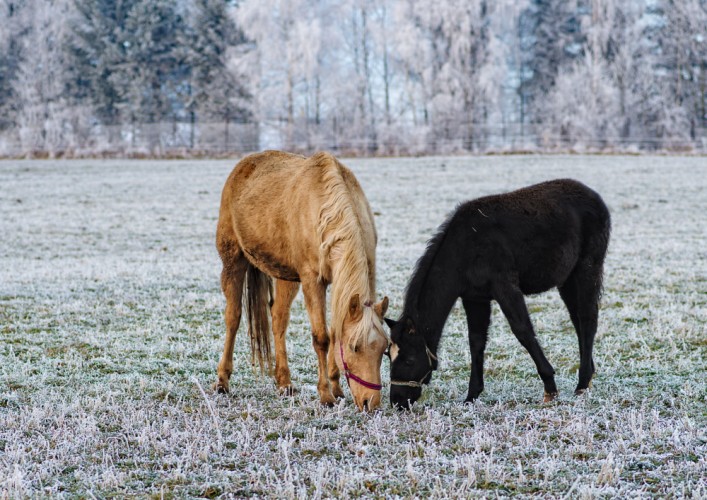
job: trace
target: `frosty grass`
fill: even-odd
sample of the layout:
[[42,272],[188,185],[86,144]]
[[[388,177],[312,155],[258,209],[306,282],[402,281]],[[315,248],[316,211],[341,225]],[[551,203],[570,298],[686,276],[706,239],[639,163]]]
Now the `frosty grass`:
[[[251,365],[243,325],[237,338],[232,393],[222,397],[211,392],[224,335],[218,259],[214,238],[221,188],[235,161],[0,161],[0,497],[46,496],[119,497],[432,497],[523,496],[560,497],[707,497],[707,162],[705,158],[655,157],[515,156],[345,160],[359,178],[374,210],[378,232],[378,291],[391,299],[390,317],[399,314],[404,286],[428,238],[457,202],[554,178],[573,176],[600,192],[611,210],[613,225],[595,355],[598,372],[590,394],[574,398],[578,360],[577,338],[556,290],[526,300],[542,346],[557,372],[560,401],[542,405],[542,384],[526,351],[520,346],[495,305],[487,355],[485,391],[476,405],[464,405],[470,365],[464,313],[457,304],[446,326],[439,354],[441,366],[413,412],[399,413],[389,408],[384,387],[384,408],[372,415],[358,413],[349,396],[335,408],[321,408],[316,391],[316,361],[301,293],[294,305],[288,343],[293,381],[301,391],[294,397],[280,397],[271,378],[260,376]],[[383,364],[383,382],[389,380],[387,358]]]

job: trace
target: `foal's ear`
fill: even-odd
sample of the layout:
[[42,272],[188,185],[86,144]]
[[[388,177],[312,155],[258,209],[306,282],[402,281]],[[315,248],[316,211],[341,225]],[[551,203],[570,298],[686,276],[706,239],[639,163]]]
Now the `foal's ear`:
[[359,294],[354,294],[350,300],[348,313],[351,320],[356,322],[362,315],[362,307],[361,309]]
[[396,321],[389,318],[384,318],[384,320],[387,326],[392,330],[395,326],[397,323]]
[[406,330],[408,334],[415,334],[415,325],[413,321],[410,317],[406,317],[405,324],[405,330]]
[[375,312],[379,318],[383,318],[388,309],[389,301],[387,296],[386,296],[378,303],[374,304],[374,310]]

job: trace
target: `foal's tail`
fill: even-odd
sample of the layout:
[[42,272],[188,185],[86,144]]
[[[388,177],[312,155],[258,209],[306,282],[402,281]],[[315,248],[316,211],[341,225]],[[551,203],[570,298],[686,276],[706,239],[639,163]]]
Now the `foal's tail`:
[[597,291],[597,295],[600,297],[603,291],[603,267],[608,248],[611,230],[611,217],[608,209],[602,199],[596,194],[597,200],[594,216],[593,230],[586,244],[585,251],[585,257],[588,261],[589,267],[593,268],[595,277],[595,286]]
[[249,263],[246,272],[244,301],[248,320],[248,330],[251,346],[251,360],[254,365],[257,359],[261,372],[267,367],[267,372],[271,373],[272,363],[272,358],[270,336],[270,328],[268,312],[273,294],[272,281],[270,277]]

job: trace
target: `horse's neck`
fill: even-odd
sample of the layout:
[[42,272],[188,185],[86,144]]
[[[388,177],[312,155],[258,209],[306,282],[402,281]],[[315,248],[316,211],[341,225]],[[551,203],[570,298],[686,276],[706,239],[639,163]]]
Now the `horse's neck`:
[[333,321],[340,324],[347,312],[350,299],[357,294],[361,303],[371,300],[375,300],[375,280],[371,270],[372,264],[366,256],[363,250],[352,248],[345,249],[333,248],[331,252],[332,259],[330,264],[331,274],[331,292]]
[[[436,353],[443,328],[454,304],[459,297],[460,289],[458,272],[431,272],[430,270],[435,267],[435,260],[445,258],[442,252],[438,252],[427,272],[425,280],[417,290],[417,295],[406,297],[404,308],[404,315],[409,315],[415,323],[417,330],[424,335],[427,345]],[[454,262],[445,261],[443,267],[452,270],[458,268]]]
[[[355,245],[351,245],[347,243],[339,242],[332,247],[329,252],[327,266],[330,269],[331,275],[330,281],[334,287],[336,282],[348,284],[349,287],[354,286],[358,288],[355,293],[365,293],[374,292],[375,284],[375,263],[369,259],[365,250]],[[364,298],[362,294],[362,299],[369,298],[374,298],[373,296]]]

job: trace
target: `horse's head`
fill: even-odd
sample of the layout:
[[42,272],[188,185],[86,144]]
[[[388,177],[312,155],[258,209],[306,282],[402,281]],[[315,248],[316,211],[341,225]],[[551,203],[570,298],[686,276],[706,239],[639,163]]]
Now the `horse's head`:
[[370,301],[361,303],[358,293],[351,298],[341,333],[341,338],[335,341],[336,361],[340,369],[344,372],[355,403],[359,409],[371,411],[377,408],[381,401],[381,383],[380,368],[383,355],[389,344],[389,339],[382,326],[382,320],[388,306],[388,298],[384,297],[382,301],[374,304]]
[[403,409],[408,408],[420,397],[422,390],[422,385],[429,383],[432,373],[437,367],[437,357],[430,351],[422,334],[417,332],[413,320],[409,317],[403,317],[398,322],[387,318],[385,320],[391,330],[390,363],[391,368],[390,377],[391,381],[390,394],[391,404],[395,407]]

